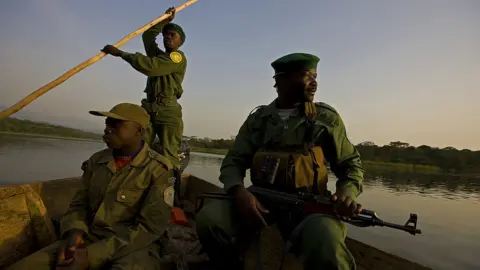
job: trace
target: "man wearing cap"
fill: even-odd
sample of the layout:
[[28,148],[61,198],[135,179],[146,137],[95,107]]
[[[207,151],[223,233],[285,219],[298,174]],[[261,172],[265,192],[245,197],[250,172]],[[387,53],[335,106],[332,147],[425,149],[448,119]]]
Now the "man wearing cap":
[[[317,65],[320,59],[312,54],[294,53],[280,58],[272,63],[275,74],[274,79],[278,96],[270,105],[262,106],[248,116],[240,128],[233,147],[227,154],[223,161],[220,172],[220,180],[224,185],[224,190],[234,197],[233,201],[213,201],[205,206],[196,217],[197,232],[201,241],[211,260],[218,269],[225,269],[235,261],[241,266],[239,258],[241,240],[247,239],[244,235],[258,230],[267,225],[267,220],[277,223],[282,235],[287,241],[287,251],[292,252],[301,260],[304,269],[355,269],[355,262],[344,242],[346,235],[346,225],[335,218],[317,214],[305,216],[301,213],[285,212],[272,202],[258,201],[246,188],[243,181],[246,174],[246,169],[250,169],[251,182],[255,185],[290,193],[305,192],[329,197],[336,202],[336,209],[340,218],[359,214],[362,206],[354,201],[362,191],[363,171],[359,153],[347,138],[345,126],[338,112],[330,106],[322,102],[313,102],[317,87]],[[333,195],[327,188],[328,177],[325,160],[329,162],[332,170],[338,179],[336,183],[336,191]]]
[[8,269],[55,269],[55,266],[64,266],[70,269],[159,269],[159,246],[155,243],[165,231],[173,204],[173,170],[169,160],[152,150],[143,141],[144,132],[149,123],[149,115],[141,106],[128,103],[122,103],[113,107],[109,112],[91,111],[92,115],[106,117],[104,134],[103,138],[108,148],[92,155],[81,167],[83,171],[80,185],[60,223],[61,240],[29,256],[13,265]]
[[[155,133],[159,138],[160,147],[155,149],[170,160],[175,170],[179,170],[180,164],[178,154],[183,134],[182,106],[176,101],[182,96],[183,92],[182,84],[186,72],[187,62],[184,52],[179,50],[185,41],[186,35],[182,28],[177,24],[171,22],[175,15],[175,9],[172,7],[165,12],[172,15],[169,18],[153,26],[142,35],[144,46],[146,51],[146,55],[137,52],[136,54],[124,52],[111,45],[106,45],[102,51],[113,56],[120,57],[128,63],[136,70],[148,77],[145,90],[146,98],[142,100],[142,105],[151,116],[151,126],[147,132],[146,137],[147,141],[151,146],[155,138]],[[156,38],[161,32],[163,35],[163,43],[166,51],[161,50],[156,42]]]

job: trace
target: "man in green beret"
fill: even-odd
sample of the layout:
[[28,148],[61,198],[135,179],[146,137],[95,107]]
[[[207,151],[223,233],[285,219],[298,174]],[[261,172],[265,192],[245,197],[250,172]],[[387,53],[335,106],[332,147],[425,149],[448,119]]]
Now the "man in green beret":
[[[175,8],[171,7],[165,12],[172,15],[169,18],[155,25],[143,33],[142,37],[144,45],[146,51],[146,55],[137,52],[136,54],[124,52],[111,45],[105,46],[102,51],[113,56],[120,57],[128,63],[136,70],[148,77],[145,90],[146,98],[142,100],[142,105],[151,116],[151,126],[148,131],[146,138],[148,143],[152,145],[155,139],[155,135],[158,135],[159,143],[154,149],[168,158],[171,162],[175,170],[180,170],[180,163],[178,154],[183,134],[182,106],[176,101],[182,96],[183,92],[182,84],[186,72],[187,60],[184,53],[179,48],[184,44],[186,36],[182,28],[178,25],[170,22],[175,18]],[[163,35],[163,43],[165,51],[161,50],[156,42],[156,38],[161,32]]]
[[9,270],[24,269],[36,269],[40,270],[59,269],[160,269],[159,255],[160,247],[156,242],[164,233],[172,210],[173,200],[173,170],[169,160],[151,149],[144,141],[144,132],[150,121],[148,113],[139,105],[127,103],[120,103],[107,112],[93,110],[89,114],[106,117],[104,134],[103,138],[108,148],[95,153],[80,166],[83,171],[81,183],[60,223],[60,234],[61,240],[34,253],[8,268]]
[[[346,225],[337,218],[317,214],[306,216],[300,213],[285,212],[272,202],[259,201],[244,187],[244,178],[249,168],[252,184],[280,191],[292,193],[305,192],[329,197],[336,202],[337,211],[341,217],[348,217],[360,213],[362,206],[354,201],[362,191],[363,171],[359,153],[347,137],[345,126],[338,112],[330,106],[322,102],[313,102],[317,87],[317,65],[320,59],[312,54],[294,53],[280,58],[271,64],[275,71],[274,79],[278,97],[268,105],[262,106],[249,115],[240,128],[233,147],[227,154],[222,163],[220,178],[226,192],[234,197],[233,201],[213,201],[202,209],[196,217],[197,232],[201,241],[211,260],[218,269],[228,269],[238,259],[245,233],[249,234],[267,225],[266,220],[275,221],[287,242],[288,250],[300,257],[305,269],[355,269],[355,262],[344,241],[346,236]],[[329,162],[332,170],[337,177],[336,190],[333,195],[327,188],[328,177],[325,160]]]

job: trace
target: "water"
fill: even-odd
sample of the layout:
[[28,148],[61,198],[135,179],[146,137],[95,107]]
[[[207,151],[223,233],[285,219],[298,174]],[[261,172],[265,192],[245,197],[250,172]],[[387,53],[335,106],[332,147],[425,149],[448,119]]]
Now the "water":
[[[407,221],[410,211],[419,215],[419,225],[423,235],[412,236],[406,233],[385,228],[362,228],[350,227],[349,236],[372,246],[430,267],[434,269],[447,270],[469,270],[480,269],[480,262],[476,257],[480,252],[480,178],[417,175],[398,172],[389,173],[367,172],[365,179],[364,192],[358,199],[365,208],[375,210],[382,219],[401,224]],[[104,148],[103,143],[98,143],[0,135],[0,185],[19,183],[25,183],[77,176],[81,174],[80,165],[93,153]],[[222,157],[217,155],[193,153],[185,173],[191,173],[219,185],[218,176]],[[333,191],[334,181],[329,184]]]

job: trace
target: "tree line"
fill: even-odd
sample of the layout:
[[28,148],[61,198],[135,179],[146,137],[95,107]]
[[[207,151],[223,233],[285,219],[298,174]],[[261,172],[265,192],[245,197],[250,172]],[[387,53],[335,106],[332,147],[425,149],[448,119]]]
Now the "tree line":
[[[424,145],[417,147],[412,146],[407,143],[398,141],[392,142],[387,145],[380,146],[370,141],[360,143],[356,146],[361,155],[362,161],[379,163],[386,163],[398,165],[400,168],[402,164],[410,164],[429,167],[449,173],[476,174],[480,174],[480,151],[474,151],[466,149],[459,150],[452,147],[441,148]],[[7,118],[0,121],[0,132],[12,132],[51,135],[80,138],[96,139],[100,140],[102,135],[75,129],[49,124],[11,118]],[[192,137],[185,137],[191,148],[200,148],[212,150],[224,150],[231,149],[234,141],[234,137],[227,139],[216,139]]]
[[[466,149],[461,150],[451,147],[440,148],[423,145],[416,147],[400,141],[392,142],[387,145],[380,146],[371,141],[367,141],[356,145],[363,161],[383,163],[411,164],[435,167],[445,172],[452,173],[480,173],[480,151],[474,151]],[[229,149],[233,146],[234,138],[228,139],[213,139],[207,138],[189,137],[187,140],[191,148],[218,149]]]
[[73,138],[79,138],[97,140],[101,140],[103,135],[77,129],[56,125],[31,121],[8,117],[4,119],[0,120],[0,132],[5,132],[22,133],[43,135],[56,136],[66,137]]

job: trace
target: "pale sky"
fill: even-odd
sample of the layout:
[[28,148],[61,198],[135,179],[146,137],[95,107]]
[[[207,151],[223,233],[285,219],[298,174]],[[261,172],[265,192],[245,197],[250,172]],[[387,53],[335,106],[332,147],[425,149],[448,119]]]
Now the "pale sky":
[[[307,52],[319,55],[319,88],[316,99],[328,103],[339,111],[346,125],[351,142],[373,141],[379,145],[399,140],[416,145],[480,149],[480,93],[480,0],[444,0],[338,0],[332,1],[305,0],[217,1],[200,0],[195,4],[178,13],[175,21],[184,27],[187,35],[186,44],[182,47],[189,61],[184,87],[185,93],[180,101],[184,109],[185,135],[217,138],[234,136],[250,111],[258,105],[270,103],[275,98],[270,62],[283,55],[294,52]],[[16,0],[0,2],[0,105],[9,106],[74,66],[94,55],[106,44],[113,44],[127,34],[160,15],[170,6],[177,6],[185,1],[135,0],[98,1],[36,0]],[[87,110],[98,109],[108,110],[118,102],[139,102],[144,96],[145,76],[137,72],[121,59],[107,56],[32,103],[25,109],[48,121],[67,123],[74,127],[102,130],[103,120],[89,115]],[[121,48],[129,52],[143,52],[141,38],[137,37]]]

